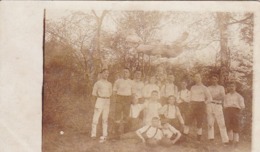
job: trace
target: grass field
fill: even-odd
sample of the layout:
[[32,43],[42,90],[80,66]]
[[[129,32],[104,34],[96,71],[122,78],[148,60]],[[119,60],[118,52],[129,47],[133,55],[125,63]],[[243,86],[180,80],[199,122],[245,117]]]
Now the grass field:
[[[108,140],[107,142],[103,143],[99,143],[97,139],[96,141],[90,139],[90,131],[91,123],[93,112],[94,102],[88,101],[82,98],[84,97],[78,98],[74,96],[64,95],[60,98],[56,98],[56,102],[53,97],[52,100],[48,100],[48,98],[45,98],[44,108],[43,125],[43,142],[42,146],[43,152],[174,152],[172,151],[181,152],[251,152],[251,134],[243,133],[242,131],[240,138],[240,143],[236,149],[231,146],[223,146],[220,140],[218,129],[217,127],[216,132],[216,137],[215,143],[209,143],[207,140],[207,131],[205,127],[202,138],[202,142],[199,144],[193,138],[188,138],[187,142],[183,143],[179,145],[174,145],[170,147],[164,147],[160,146],[153,148],[148,147],[142,143],[138,143],[134,140],[128,139],[130,140],[112,141]],[[114,103],[111,103],[110,123],[112,119],[114,114]],[[195,131],[191,129],[191,137],[195,135]],[[99,123],[98,135],[100,135],[101,125]],[[60,130],[64,132],[64,135],[60,134]],[[111,126],[109,132],[112,133]]]
[[43,133],[44,133],[43,148],[43,152],[174,152],[172,151],[181,152],[251,152],[251,147],[250,142],[246,141],[243,138],[237,148],[230,146],[223,146],[218,139],[215,144],[208,143],[206,139],[203,139],[202,143],[199,144],[194,141],[188,141],[179,145],[174,145],[170,147],[166,147],[158,146],[154,148],[150,148],[142,143],[137,143],[136,141],[130,140],[112,141],[108,141],[104,143],[99,143],[98,140],[93,141],[89,138],[89,134],[86,132],[81,132],[63,131],[65,132],[62,136],[59,132],[59,130],[51,129],[47,129],[48,131],[44,130]]

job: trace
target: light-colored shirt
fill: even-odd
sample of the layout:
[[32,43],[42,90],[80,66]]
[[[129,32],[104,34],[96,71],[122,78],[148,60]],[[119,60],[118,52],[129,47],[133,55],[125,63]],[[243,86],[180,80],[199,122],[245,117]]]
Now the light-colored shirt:
[[119,78],[121,79],[116,80],[114,84],[113,91],[114,91],[118,94],[116,95],[128,96],[132,95],[132,91],[133,81],[130,79],[123,79]]
[[225,108],[229,107],[240,108],[238,109],[243,109],[245,108],[244,99],[239,93],[235,92],[236,93],[230,93],[226,94],[225,98],[224,99],[224,106]]
[[162,107],[160,103],[159,102],[147,100],[144,104],[144,122],[146,125],[151,124],[152,118],[155,117],[159,117],[159,109]]
[[144,105],[142,104],[131,104],[130,109],[130,115],[129,113],[130,118],[138,118],[141,112],[144,108]]
[[151,125],[147,125],[137,130],[139,132],[142,134],[146,132],[146,136],[149,138],[154,138],[158,140],[162,139],[163,135],[161,129],[155,127],[149,126]]
[[172,83],[168,83],[164,85],[161,87],[161,88],[160,92],[162,97],[168,97],[172,95],[174,95],[176,98],[178,95],[178,90],[177,86]]
[[169,104],[164,105],[162,108],[159,109],[159,114],[163,114],[166,118],[171,119],[175,119],[175,118],[179,119],[180,123],[183,124],[184,124],[184,121],[181,115],[179,108],[177,106]]
[[143,97],[143,93],[144,83],[141,81],[133,81],[132,93],[137,95],[138,98],[142,98]]
[[[219,85],[215,85],[217,86],[209,86],[208,88],[210,93],[212,97],[212,99],[214,102],[218,102],[221,103],[224,99],[225,94],[225,90],[223,86]],[[217,99],[219,98],[222,98],[222,100]]]
[[143,97],[148,98],[152,97],[151,96],[152,91],[156,90],[157,92],[158,90],[158,96],[160,99],[160,91],[159,87],[155,84],[148,84],[144,86],[143,91]]
[[177,102],[179,103],[186,102],[190,102],[190,91],[187,89],[183,90],[180,90],[178,96],[178,98]]
[[110,97],[112,94],[112,85],[109,81],[101,79],[102,80],[98,80],[94,85],[92,93],[93,96],[102,97]]
[[179,133],[179,130],[178,130],[169,124],[167,124],[168,128],[162,128],[162,132],[165,137],[170,138],[174,135],[172,134],[176,134]]
[[191,101],[202,102],[208,101],[212,101],[212,98],[210,93],[207,87],[202,84],[198,85],[194,85],[192,86],[190,91],[191,93]]
[[175,119],[177,117],[177,113],[179,112],[176,106],[175,105],[167,104],[165,105],[161,108],[160,107],[159,113],[162,114],[167,118],[171,119]]

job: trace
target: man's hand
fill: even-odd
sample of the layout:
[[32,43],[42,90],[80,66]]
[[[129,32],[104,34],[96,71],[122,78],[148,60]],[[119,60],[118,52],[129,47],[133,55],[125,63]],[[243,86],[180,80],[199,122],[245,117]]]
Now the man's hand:
[[184,130],[185,125],[186,124],[181,124],[181,125]]
[[142,141],[144,144],[146,142],[144,138],[143,137]]

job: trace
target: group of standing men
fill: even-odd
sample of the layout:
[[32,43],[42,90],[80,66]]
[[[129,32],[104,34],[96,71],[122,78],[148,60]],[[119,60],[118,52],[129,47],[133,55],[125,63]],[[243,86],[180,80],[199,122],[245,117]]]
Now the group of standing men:
[[[107,79],[109,75],[109,71],[105,69],[100,72],[102,78],[96,82],[93,88],[92,96],[97,97],[95,107],[92,125],[91,137],[96,139],[96,131],[99,118],[102,114],[102,126],[103,134],[100,138],[101,141],[105,141],[108,134],[108,118],[110,107],[110,100],[114,95],[115,99],[115,134],[120,135],[121,133],[119,128],[120,124],[125,124],[125,132],[129,131],[127,122],[128,118],[132,113],[131,109],[131,105],[134,95],[138,100],[138,102],[148,102],[153,92],[158,92],[158,104],[165,105],[168,98],[173,96],[176,100],[176,104],[183,119],[182,126],[182,135],[188,135],[190,128],[194,120],[196,120],[197,134],[197,140],[200,141],[202,134],[202,128],[205,116],[207,116],[208,138],[210,141],[214,140],[214,122],[217,121],[219,128],[223,144],[227,145],[230,141],[238,143],[239,139],[239,116],[240,110],[245,108],[243,96],[236,92],[236,85],[233,81],[229,83],[227,89],[228,93],[226,94],[225,88],[218,84],[218,78],[215,74],[211,76],[211,85],[207,87],[202,83],[202,79],[200,74],[194,74],[194,80],[195,84],[188,91],[186,81],[181,82],[180,91],[174,83],[174,75],[168,75],[167,80],[160,86],[156,84],[156,78],[152,76],[148,83],[142,82],[142,75],[141,71],[135,71],[134,78],[132,81],[130,78],[130,72],[126,67],[123,71],[123,77],[116,80],[113,85]],[[145,116],[143,121],[144,125],[146,125],[152,120],[144,119],[154,117]],[[146,115],[150,114],[146,112]]]

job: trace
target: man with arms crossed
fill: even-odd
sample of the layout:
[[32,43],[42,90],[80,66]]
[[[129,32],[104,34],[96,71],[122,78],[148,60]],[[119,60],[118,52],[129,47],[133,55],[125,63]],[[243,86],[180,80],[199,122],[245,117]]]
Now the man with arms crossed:
[[94,85],[92,95],[96,97],[97,98],[96,101],[94,113],[93,117],[92,126],[91,136],[94,140],[96,137],[96,133],[98,121],[101,114],[102,114],[102,120],[103,136],[100,137],[100,142],[104,142],[105,141],[108,134],[108,118],[110,106],[110,98],[112,94],[112,84],[108,81],[107,80],[109,73],[107,69],[105,69],[101,71],[101,79],[97,81]]
[[219,127],[221,137],[224,144],[225,145],[227,145],[229,140],[228,137],[226,128],[225,123],[225,119],[224,119],[222,103],[223,103],[225,95],[225,90],[223,86],[219,85],[218,84],[218,77],[217,75],[213,75],[212,74],[211,79],[212,84],[208,88],[211,94],[213,100],[206,105],[207,109],[208,130],[208,139],[211,141],[215,140],[214,139],[214,126],[215,118]]
[[196,120],[197,126],[197,141],[201,141],[202,131],[202,127],[206,109],[205,103],[206,103],[212,100],[212,98],[207,87],[203,85],[201,75],[198,73],[194,75],[194,80],[196,84],[192,86],[190,92],[191,92],[190,111],[189,117],[187,120],[187,125],[184,129],[184,134],[186,134],[186,136],[189,132],[189,126],[192,124],[193,120]]

